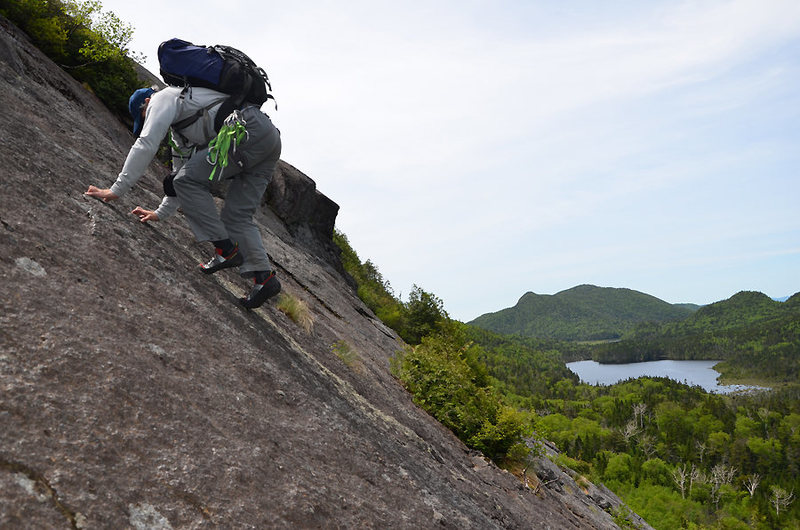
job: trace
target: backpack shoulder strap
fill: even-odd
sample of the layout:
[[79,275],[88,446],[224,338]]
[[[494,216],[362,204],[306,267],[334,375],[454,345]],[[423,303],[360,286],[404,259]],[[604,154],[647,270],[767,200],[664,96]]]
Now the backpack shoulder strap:
[[[204,107],[201,108],[194,114],[190,116],[172,124],[171,127],[175,130],[179,130],[187,128],[198,120],[203,117],[204,114],[217,105],[220,104],[221,99],[219,99]],[[223,101],[223,106],[225,102],[231,99],[230,96]]]
[[[181,139],[184,144],[190,144],[181,131],[187,128],[202,118],[215,106],[221,105],[215,117],[214,127],[217,132],[225,118],[233,109],[225,111],[232,98],[226,97],[217,99],[204,107],[199,109],[193,114],[186,118],[172,124],[171,127],[174,133]],[[225,114],[220,117],[223,112]]]

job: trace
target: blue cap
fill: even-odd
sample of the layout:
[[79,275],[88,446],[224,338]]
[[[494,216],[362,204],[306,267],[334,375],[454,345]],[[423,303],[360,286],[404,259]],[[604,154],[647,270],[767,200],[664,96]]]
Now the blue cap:
[[131,96],[129,100],[129,111],[134,121],[133,130],[133,134],[138,137],[141,131],[143,124],[143,119],[141,111],[141,108],[144,103],[146,98],[150,97],[155,91],[153,88],[142,88],[135,91]]

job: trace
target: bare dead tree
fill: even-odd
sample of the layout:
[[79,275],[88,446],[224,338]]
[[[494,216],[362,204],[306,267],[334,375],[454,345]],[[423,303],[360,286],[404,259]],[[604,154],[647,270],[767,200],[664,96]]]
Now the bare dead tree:
[[522,471],[524,487],[529,488],[529,480],[527,472],[531,465],[531,461],[528,461],[524,467]]
[[770,437],[768,435],[769,413],[770,414],[768,409],[764,407],[758,408],[757,414],[759,418],[762,422],[764,427],[764,437],[766,438]]
[[776,515],[779,515],[781,508],[787,508],[794,500],[794,491],[789,492],[777,486],[771,486],[772,494],[770,500],[773,505],[776,509]]
[[638,434],[639,430],[635,420],[630,420],[626,425],[620,432],[625,441],[626,444],[628,444],[632,438]]
[[685,462],[684,464],[675,468],[672,472],[672,477],[679,489],[683,498],[685,499],[687,477],[688,479],[689,475]]
[[722,494],[721,488],[723,485],[730,484],[734,477],[736,469],[721,463],[716,465],[712,468],[709,480],[712,486],[711,491],[711,499],[717,508],[718,509]]
[[[522,471],[523,479],[525,487],[530,487],[528,472],[531,467],[535,464],[538,456],[544,453],[543,443],[535,437],[529,437],[524,440],[526,446],[529,450],[524,457],[524,466]],[[534,473],[537,480],[536,492],[541,485],[541,481],[538,476]]]
[[776,510],[776,516],[779,516],[781,508],[786,508],[794,501],[794,491],[789,492],[777,486],[771,486],[772,493],[770,501]]
[[644,403],[638,403],[633,405],[633,412],[635,422],[638,417],[638,423],[640,428],[644,429],[644,416],[647,410],[647,405]]
[[688,491],[690,498],[691,496],[692,488],[695,483],[701,484],[706,482],[706,477],[700,468],[696,468],[693,464],[689,476],[689,486]]
[[751,497],[753,497],[756,490],[760,482],[761,478],[759,474],[755,472],[755,474],[748,476],[744,483],[746,489]]
[[721,467],[721,471],[720,471],[724,484],[730,484],[733,480],[737,471],[735,467],[717,464]]
[[657,452],[653,436],[646,434],[641,434],[639,438],[639,443],[642,450],[644,452],[648,459],[652,458]]
[[696,443],[696,447],[698,454],[700,463],[702,464],[704,455],[707,449],[707,444],[704,442],[697,441]]

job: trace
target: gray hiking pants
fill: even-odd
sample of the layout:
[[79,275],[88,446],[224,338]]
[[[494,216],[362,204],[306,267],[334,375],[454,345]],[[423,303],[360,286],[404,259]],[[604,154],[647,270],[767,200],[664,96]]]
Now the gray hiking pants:
[[[213,168],[206,159],[208,148],[194,154],[176,174],[173,184],[185,216],[198,242],[229,239],[238,244],[244,260],[239,273],[244,277],[252,277],[255,271],[266,271],[272,269],[258,228],[253,221],[253,217],[276,167],[281,151],[280,134],[268,117],[255,107],[248,107],[241,112],[245,121],[248,137],[238,146],[235,154],[231,154],[229,164],[222,173],[222,178],[229,181],[223,208],[219,213],[210,192],[212,183],[209,179]],[[220,179],[218,169],[213,180]]]

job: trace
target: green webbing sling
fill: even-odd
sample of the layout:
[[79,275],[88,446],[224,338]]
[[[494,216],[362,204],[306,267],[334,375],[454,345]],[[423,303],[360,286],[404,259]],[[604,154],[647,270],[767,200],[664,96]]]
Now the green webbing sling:
[[189,149],[189,152],[185,153],[180,148],[175,142],[171,134],[168,137],[168,144],[171,148],[173,157],[176,156],[184,160],[188,159],[192,153],[192,149]]
[[207,160],[214,168],[208,180],[213,180],[215,176],[217,169],[220,169],[220,179],[224,168],[229,164],[229,156],[236,152],[237,146],[247,137],[246,122],[236,110],[226,119],[217,136],[209,142]]

